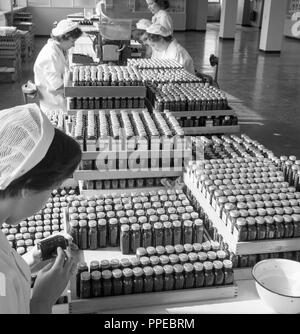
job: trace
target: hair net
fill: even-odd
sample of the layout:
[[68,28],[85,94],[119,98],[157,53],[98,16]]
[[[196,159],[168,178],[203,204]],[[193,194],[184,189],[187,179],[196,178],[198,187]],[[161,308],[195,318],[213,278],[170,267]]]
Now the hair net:
[[146,33],[158,35],[165,37],[171,36],[172,35],[172,31],[170,29],[163,26],[159,24],[152,24],[146,31],[148,32]]
[[150,20],[144,19],[142,19],[138,21],[136,25],[137,29],[141,30],[145,30],[146,31],[152,24]]
[[70,20],[67,19],[60,21],[52,31],[52,35],[55,37],[61,36],[78,28],[79,26],[79,24]]
[[18,106],[13,108],[0,111],[0,190],[4,190],[9,186],[11,182],[25,174],[43,160],[53,140],[55,131],[48,118],[42,112],[36,104],[26,104],[28,105]]

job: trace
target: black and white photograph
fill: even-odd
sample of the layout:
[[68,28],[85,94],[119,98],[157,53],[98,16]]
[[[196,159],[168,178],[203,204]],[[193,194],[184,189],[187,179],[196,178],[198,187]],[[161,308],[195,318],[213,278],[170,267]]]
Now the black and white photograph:
[[0,315],[99,315],[98,329],[135,332],[144,330],[203,329],[204,315],[300,315],[300,0],[0,0]]

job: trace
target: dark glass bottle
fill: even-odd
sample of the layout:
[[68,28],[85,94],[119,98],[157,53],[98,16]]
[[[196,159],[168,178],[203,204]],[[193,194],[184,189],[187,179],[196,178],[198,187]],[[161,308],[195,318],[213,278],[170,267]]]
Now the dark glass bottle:
[[122,270],[118,269],[116,269],[112,271],[113,279],[113,295],[115,296],[122,295],[123,293],[123,281],[122,277],[123,275]]
[[83,299],[87,299],[91,297],[91,276],[89,272],[82,272],[80,278],[80,298]]
[[224,262],[218,261],[214,261],[213,263],[214,267],[215,283],[215,285],[223,285],[224,283],[223,263]]
[[164,228],[164,239],[163,243],[165,246],[174,244],[173,243],[173,236],[172,223],[168,222],[164,222],[163,226]]
[[284,238],[293,238],[294,233],[294,229],[293,220],[291,216],[289,215],[285,215],[283,216],[284,222],[284,227],[285,229]]
[[99,261],[92,261],[90,264],[90,271],[91,275],[94,271],[100,271],[100,265]]
[[136,224],[133,224],[131,227],[131,252],[135,254],[137,249],[141,247],[141,234],[140,225]]
[[144,273],[142,268],[137,267],[133,269],[133,273],[134,277],[133,282],[133,293],[135,294],[142,293],[144,289],[144,285],[143,274]]
[[163,245],[163,238],[164,234],[163,231],[163,227],[162,223],[155,223],[154,226],[154,237],[153,244],[154,242],[154,247],[161,246]]
[[163,267],[160,266],[156,266],[153,268],[154,272],[154,292],[159,292],[163,291],[164,287],[164,276],[163,278],[164,271]]
[[76,279],[77,293],[77,297],[80,297],[80,286],[81,274],[84,272],[88,272],[89,269],[88,268],[87,263],[83,262],[79,263],[78,262],[77,269]]
[[258,240],[262,240],[266,239],[266,225],[264,217],[256,217],[257,231],[257,238]]
[[132,269],[128,268],[127,268],[123,270],[123,291],[124,295],[128,295],[133,293],[133,273]]
[[184,225],[183,230],[183,244],[192,244],[193,242],[193,222],[189,220],[186,220],[183,225]]
[[152,229],[151,225],[147,223],[142,226],[142,246],[145,248],[152,246]]
[[225,260],[223,263],[224,269],[224,281],[225,285],[230,285],[234,283],[233,263],[229,260]]
[[[123,255],[126,255],[130,254],[130,226],[125,224],[121,226],[120,243],[120,245],[121,251]],[[136,250],[133,252],[136,253]]]
[[276,215],[274,216],[275,228],[275,239],[283,239],[284,237],[285,228],[284,227],[284,220],[282,216],[280,215]]
[[102,282],[103,292],[103,296],[106,297],[112,296],[112,272],[109,270],[104,270],[102,273]]
[[85,250],[88,249],[88,236],[87,221],[83,220],[82,219],[79,223],[80,228],[79,229],[79,247],[81,250]]
[[205,286],[208,287],[213,286],[214,284],[214,279],[215,281],[213,270],[213,263],[211,262],[206,261],[203,265],[204,266],[205,274]]
[[118,245],[118,220],[114,218],[111,218],[109,222],[109,246],[112,247],[117,247]]
[[202,288],[204,285],[205,280],[204,271],[204,267],[202,263],[198,262],[197,262],[192,266],[194,266],[195,280],[195,288]]
[[89,225],[89,230],[88,234],[89,242],[89,249],[94,250],[98,249],[98,237],[97,222],[95,221],[90,221],[88,225]]
[[276,230],[274,222],[274,218],[272,217],[267,216],[266,218],[265,216],[266,226],[267,233],[266,234],[267,239],[274,239],[275,237]]
[[193,242],[196,243],[201,243],[203,242],[204,232],[204,225],[202,220],[198,219],[197,218],[194,222],[194,231],[193,236],[194,234]]
[[173,245],[178,245],[182,243],[182,229],[181,222],[179,221],[174,221],[173,224]]
[[177,264],[173,266],[174,270],[174,288],[175,290],[179,290],[184,289],[185,281],[184,274],[183,276],[184,267],[182,265],[178,264]]
[[144,292],[147,293],[153,292],[154,288],[154,283],[153,276],[154,272],[152,268],[153,267],[146,267],[143,269],[144,273]]
[[99,219],[98,222],[98,240],[99,248],[106,248],[107,244],[107,223],[105,219]]
[[164,291],[169,291],[174,289],[174,271],[173,266],[169,265],[167,265],[163,267],[165,273],[164,278]]
[[184,267],[184,273],[185,283],[184,288],[187,289],[192,289],[194,286],[195,281],[194,272],[194,268],[193,264],[189,263],[185,263],[183,267]]

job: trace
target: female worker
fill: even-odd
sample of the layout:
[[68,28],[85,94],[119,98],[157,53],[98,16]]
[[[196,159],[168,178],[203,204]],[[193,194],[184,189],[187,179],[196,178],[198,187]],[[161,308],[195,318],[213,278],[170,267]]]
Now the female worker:
[[191,73],[191,74],[195,74],[195,72],[193,60],[189,54],[177,41],[173,36],[171,30],[166,28],[163,25],[155,24],[150,26],[147,30],[148,35],[148,39],[151,47],[156,51],[155,57],[152,56],[152,58],[167,59],[171,59],[176,61],[185,68],[185,70]]
[[61,20],[52,31],[51,37],[41,51],[38,56],[34,65],[34,71],[35,81],[38,91],[41,110],[47,114],[57,110],[62,112],[66,111],[66,103],[63,92],[64,80],[64,76],[65,72],[68,68],[68,60],[67,51],[74,46],[75,42],[82,34],[82,32],[78,24],[68,20]]
[[147,58],[151,58],[153,51],[150,45],[148,40],[148,36],[146,32],[147,29],[151,26],[151,22],[150,21],[145,19],[142,19],[138,21],[136,25],[137,30],[134,32],[136,33],[135,35],[136,39],[140,41],[145,48],[145,53],[144,57]]
[[[0,111],[0,229],[4,222],[13,226],[17,226],[19,222],[36,213],[44,206],[47,200],[51,195],[51,190],[58,186],[74,172],[81,159],[81,151],[79,145],[70,137],[53,127],[48,119],[36,104],[23,105],[11,109]],[[49,263],[39,272],[30,298],[31,279],[29,266],[38,264],[38,253],[36,249],[26,256],[27,263],[9,244],[1,230],[0,232],[0,314],[51,313],[52,307],[59,298],[67,285],[71,275],[74,271],[76,264],[69,251],[64,251],[60,248],[57,249],[57,258]]]
[[169,2],[170,1],[164,0],[146,0],[149,9],[154,15],[152,18],[152,24],[159,24],[163,26],[169,30],[171,30],[172,34],[173,34],[174,27],[173,26],[173,22],[171,17],[166,10],[170,7]]

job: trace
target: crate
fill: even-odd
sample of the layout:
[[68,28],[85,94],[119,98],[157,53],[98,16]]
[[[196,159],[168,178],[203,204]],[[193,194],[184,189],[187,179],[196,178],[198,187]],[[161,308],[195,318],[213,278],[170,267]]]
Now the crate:
[[[73,275],[70,282],[68,294],[69,310],[70,314],[84,314],[99,313],[140,307],[151,307],[164,305],[192,303],[196,303],[206,301],[234,298],[238,296],[238,289],[236,284],[228,286],[213,287],[197,289],[172,291],[156,293],[152,293],[134,294],[126,296],[122,296],[95,298],[83,300],[78,299],[76,295],[76,276]],[[114,258],[119,259],[128,257],[113,249],[105,249],[98,251],[80,251],[79,257],[81,261],[85,261],[89,263],[94,260],[98,260],[110,258]]]
[[238,255],[249,255],[262,254],[277,253],[295,251],[300,251],[300,238],[285,239],[275,240],[267,240],[247,242],[238,242],[237,240],[217,214],[209,202],[197,187],[189,175],[186,172],[184,175],[184,181],[186,185],[203,208],[209,218],[213,223],[214,227],[217,227],[218,233],[222,235],[224,242],[228,244],[229,250]]
[[133,97],[146,98],[146,86],[72,86],[72,74],[70,71],[65,77],[65,97],[115,97],[124,98]]

